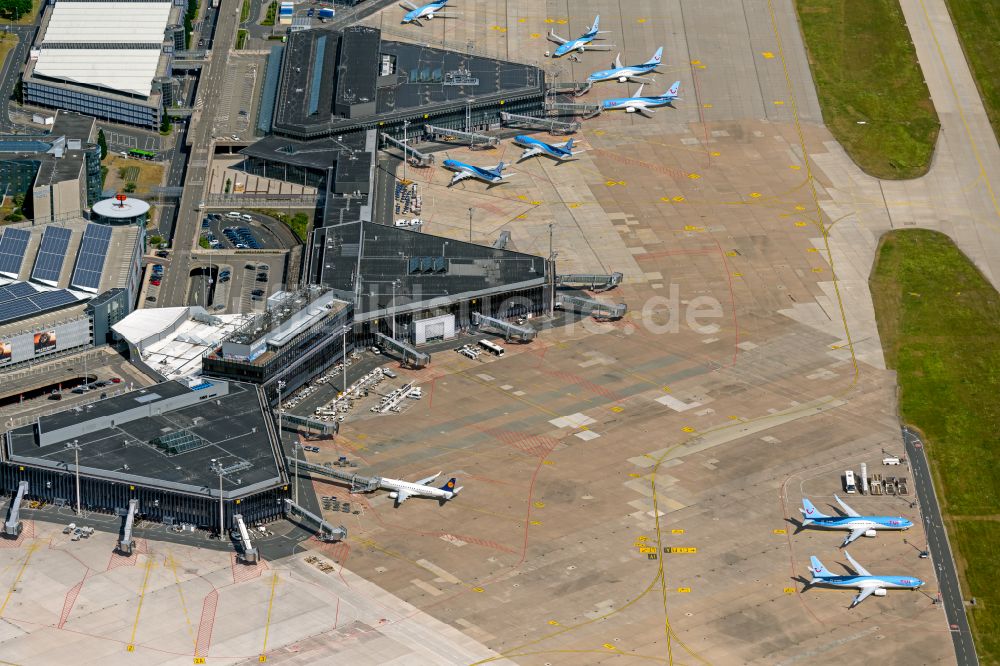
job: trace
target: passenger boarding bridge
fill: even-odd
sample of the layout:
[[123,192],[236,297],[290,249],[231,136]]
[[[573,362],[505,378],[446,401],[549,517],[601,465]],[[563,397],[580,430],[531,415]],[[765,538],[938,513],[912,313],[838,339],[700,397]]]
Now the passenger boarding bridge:
[[22,480],[19,483],[17,495],[12,498],[10,505],[8,518],[4,525],[4,536],[16,538],[21,534],[23,527],[19,517],[20,506],[25,496],[28,491],[29,485],[27,481]]
[[122,555],[129,556],[131,555],[135,546],[134,540],[132,537],[134,522],[138,506],[138,500],[134,498],[129,500],[129,505],[124,524],[121,537],[117,545],[117,549]]
[[233,520],[236,527],[235,531],[240,543],[241,549],[237,554],[238,559],[247,564],[256,564],[258,560],[258,551],[252,544],[248,530],[241,514],[238,513],[233,516]]
[[297,514],[303,518],[306,522],[317,525],[317,538],[323,541],[329,542],[340,541],[347,537],[347,529],[343,526],[336,527],[315,514],[295,503],[290,499],[285,499],[286,509],[289,514]]

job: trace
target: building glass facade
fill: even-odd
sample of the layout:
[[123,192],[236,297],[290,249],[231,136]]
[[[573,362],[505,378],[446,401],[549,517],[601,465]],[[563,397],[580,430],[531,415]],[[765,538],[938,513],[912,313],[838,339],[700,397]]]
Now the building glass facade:
[[128,102],[94,93],[87,93],[29,80],[24,82],[24,98],[26,103],[41,106],[72,111],[106,120],[153,129],[159,129],[161,118],[161,110],[159,106]]

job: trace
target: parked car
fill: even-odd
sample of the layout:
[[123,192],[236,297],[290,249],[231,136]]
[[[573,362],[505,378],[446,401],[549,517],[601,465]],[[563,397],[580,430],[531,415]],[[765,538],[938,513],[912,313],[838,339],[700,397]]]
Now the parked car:
[[155,296],[147,296],[146,299],[146,301],[151,302],[156,302],[157,300]]
[[122,379],[119,377],[113,377],[109,380],[114,384],[122,383]]

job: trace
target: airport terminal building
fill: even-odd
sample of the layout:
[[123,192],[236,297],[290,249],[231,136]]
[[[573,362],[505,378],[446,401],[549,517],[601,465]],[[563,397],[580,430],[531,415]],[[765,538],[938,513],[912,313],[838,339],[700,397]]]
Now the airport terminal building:
[[544,71],[535,66],[415,44],[385,40],[377,28],[356,25],[341,31],[318,29],[290,33],[283,52],[280,73],[264,88],[262,108],[273,117],[261,119],[260,126],[280,136],[303,140],[344,136],[372,128],[402,138],[404,123],[414,124],[410,136],[421,133],[424,123],[444,128],[476,130],[499,124],[501,111],[532,115],[542,112],[546,86]]
[[76,455],[79,455],[80,495],[83,510],[124,515],[131,499],[138,500],[140,516],[168,524],[187,523],[211,530],[218,530],[221,494],[224,527],[231,525],[234,513],[241,513],[248,522],[263,522],[283,516],[288,479],[273,416],[260,387],[234,382],[193,378],[183,381],[166,382],[38,418],[34,423],[5,432],[0,451],[0,479],[4,493],[14,493],[21,481],[28,481],[30,497],[69,507],[75,504]]

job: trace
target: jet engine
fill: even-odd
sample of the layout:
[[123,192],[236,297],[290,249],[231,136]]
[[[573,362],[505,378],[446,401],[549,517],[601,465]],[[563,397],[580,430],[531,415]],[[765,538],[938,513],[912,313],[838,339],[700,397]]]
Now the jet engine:
[[395,492],[390,492],[388,495],[388,497],[392,499],[396,499],[398,497],[398,493],[394,491]]
[[625,83],[628,81],[628,77],[623,76],[619,76],[621,77],[618,77],[618,82],[621,83]]
[[885,597],[887,594],[887,590],[883,588],[878,588],[872,593],[876,596],[881,597]]
[[864,534],[865,537],[876,537],[877,535],[876,530],[874,529],[868,529]]
[[625,110],[628,113],[633,113],[637,110],[635,109],[637,108],[629,106],[631,107],[626,107]]
[[427,13],[424,18],[427,20],[431,20],[434,18],[434,14],[432,13]]

